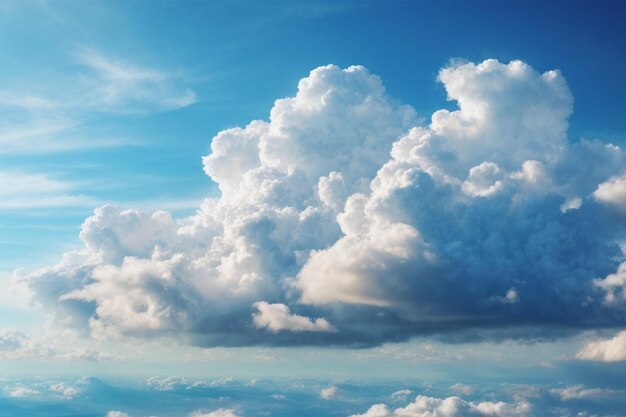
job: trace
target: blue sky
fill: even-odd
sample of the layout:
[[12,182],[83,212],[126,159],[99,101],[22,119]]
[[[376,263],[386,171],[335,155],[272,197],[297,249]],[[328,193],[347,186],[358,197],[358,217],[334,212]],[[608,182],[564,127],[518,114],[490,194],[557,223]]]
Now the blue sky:
[[[233,417],[260,415],[256,398],[291,399],[288,406],[265,404],[270,415],[287,415],[308,403],[325,416],[421,416],[452,403],[457,415],[622,415],[626,356],[626,132],[626,88],[619,69],[626,63],[626,7],[620,2],[173,2],[2,2],[0,4],[0,324],[0,365],[3,372],[1,410],[19,413],[38,405],[42,415],[62,415],[67,405],[75,415]],[[89,398],[129,389],[129,403],[89,404]],[[163,411],[139,408],[143,398],[163,398]],[[214,389],[216,379],[229,378],[223,405]],[[152,376],[177,378],[164,392]],[[309,378],[286,390],[281,378]],[[247,382],[262,377],[268,385],[251,389]],[[354,380],[368,381],[367,389],[354,386]],[[191,398],[213,397],[204,405]]]

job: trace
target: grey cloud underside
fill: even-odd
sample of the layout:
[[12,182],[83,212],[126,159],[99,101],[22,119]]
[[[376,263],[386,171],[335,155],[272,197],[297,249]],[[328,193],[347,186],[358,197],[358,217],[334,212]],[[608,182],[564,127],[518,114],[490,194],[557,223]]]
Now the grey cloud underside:
[[571,144],[566,135],[573,99],[562,75],[557,70],[541,74],[519,60],[504,64],[489,59],[481,64],[457,64],[441,70],[439,79],[460,109],[435,111],[428,126],[408,107],[388,97],[380,79],[362,67],[319,67],[299,83],[297,96],[276,101],[268,121],[254,121],[247,126],[221,132],[212,139],[212,153],[204,158],[205,171],[220,187],[221,197],[206,200],[195,215],[177,220],[163,212],[151,214],[105,206],[84,222],[81,234],[85,249],[65,255],[59,264],[21,276],[41,305],[95,337],[181,335],[198,345],[339,345],[363,347],[429,334],[452,342],[482,339],[555,337],[588,328],[626,326],[626,283],[616,271],[625,258],[619,244],[625,241],[625,154],[619,147],[594,140]]

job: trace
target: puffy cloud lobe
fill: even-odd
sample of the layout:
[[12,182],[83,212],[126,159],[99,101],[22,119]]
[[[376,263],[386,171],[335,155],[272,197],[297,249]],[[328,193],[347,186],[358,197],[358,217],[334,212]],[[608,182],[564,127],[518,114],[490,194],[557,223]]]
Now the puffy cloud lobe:
[[253,322],[257,328],[266,328],[272,332],[277,332],[283,330],[287,330],[297,332],[303,331],[316,332],[320,331],[325,332],[333,332],[337,330],[326,320],[322,318],[313,319],[300,315],[292,314],[287,306],[283,304],[270,304],[266,302],[258,302],[253,305],[258,311],[253,314]]
[[14,398],[18,398],[37,397],[41,395],[42,394],[38,391],[28,388],[24,387],[20,387],[15,389],[8,393],[9,397]]
[[598,279],[594,280],[594,285],[606,292],[605,301],[609,304],[622,302],[626,301],[626,262],[622,262],[615,273],[609,275],[603,279]]
[[207,199],[195,215],[177,220],[162,212],[150,214],[104,206],[82,224],[83,251],[66,254],[59,264],[23,276],[38,302],[77,327],[96,336],[150,336],[182,332],[201,345],[288,344],[327,344],[361,346],[404,340],[416,334],[457,332],[468,328],[481,329],[563,325],[568,328],[624,323],[623,306],[606,304],[593,280],[612,273],[624,257],[617,243],[624,238],[624,223],[612,214],[606,195],[616,196],[625,159],[622,149],[596,141],[567,142],[567,128],[573,100],[564,79],[557,70],[541,74],[519,60],[505,64],[490,59],[480,64],[456,63],[440,71],[439,78],[459,110],[434,112],[430,124],[423,126],[413,109],[388,97],[380,79],[362,67],[319,67],[300,82],[296,96],[276,101],[268,121],[253,121],[249,125],[220,132],[212,141],[210,154],[203,159],[205,172],[219,185],[221,196]]
[[75,387],[69,386],[63,383],[58,383],[50,386],[49,389],[51,392],[59,396],[64,399],[71,399],[76,396],[80,393],[80,389]]
[[418,395],[414,401],[406,406],[393,410],[384,404],[378,404],[371,407],[366,413],[352,416],[350,417],[438,417],[500,416],[505,417],[530,415],[531,407],[529,403],[522,401],[516,403],[494,402],[483,402],[475,403],[465,401],[458,397],[448,397],[443,399]]
[[615,176],[600,184],[593,194],[595,198],[599,201],[612,207],[622,214],[626,216],[626,172],[620,176]]
[[604,362],[613,362],[626,361],[626,330],[623,330],[610,339],[593,341],[586,344],[577,354],[577,358],[585,360],[588,360]]

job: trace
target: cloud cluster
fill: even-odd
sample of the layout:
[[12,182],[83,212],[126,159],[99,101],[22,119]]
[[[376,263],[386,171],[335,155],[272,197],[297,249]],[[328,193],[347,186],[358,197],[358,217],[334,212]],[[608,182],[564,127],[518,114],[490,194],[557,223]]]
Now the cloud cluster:
[[604,362],[613,362],[626,361],[626,330],[617,333],[614,337],[604,340],[598,340],[587,343],[576,355],[579,359]]
[[[39,335],[30,335],[17,330],[11,329],[0,328],[0,359],[17,360],[15,359],[62,361],[92,361],[113,360],[114,357],[106,353],[91,349],[78,342],[71,332],[65,332],[60,334],[58,339],[47,334]],[[68,348],[67,343],[70,340],[77,345]]]
[[530,416],[531,406],[528,402],[522,401],[517,403],[495,402],[469,402],[455,396],[444,398],[437,398],[418,395],[413,402],[404,407],[394,409],[390,409],[386,404],[378,404],[371,406],[366,413],[350,416],[353,417],[432,417],[436,416],[449,417],[490,416],[506,417],[517,416]]
[[200,410],[192,412],[188,417],[238,417],[238,416],[233,409],[224,409],[222,408],[211,412],[207,411]]
[[626,227],[621,211],[626,154],[618,147],[595,140],[571,144],[566,133],[574,101],[563,76],[556,70],[541,74],[520,60],[505,64],[490,59],[479,64],[457,62],[441,70],[438,78],[459,109],[436,111],[425,125],[412,108],[388,97],[381,80],[363,67],[319,67],[299,82],[297,95],[275,101],[268,120],[220,132],[211,141],[211,153],[203,159],[205,171],[220,189],[219,197],[206,199],[195,215],[177,220],[165,212],[147,213],[104,206],[82,224],[83,250],[66,254],[60,263],[19,277],[31,288],[35,299],[59,318],[96,337],[184,334],[200,345],[295,344],[325,344],[363,346],[407,339],[414,335],[435,333],[463,339],[469,328],[476,337],[531,336],[530,330],[546,335],[545,329],[625,325],[623,303],[607,304],[600,280],[615,272],[625,256],[620,249]]

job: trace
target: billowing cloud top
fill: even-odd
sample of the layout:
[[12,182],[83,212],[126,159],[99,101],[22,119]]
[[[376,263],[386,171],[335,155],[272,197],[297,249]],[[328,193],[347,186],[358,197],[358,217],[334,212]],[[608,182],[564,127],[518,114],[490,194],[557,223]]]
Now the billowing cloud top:
[[388,97],[380,79],[363,67],[319,67],[299,82],[297,96],[276,101],[268,121],[252,121],[248,126],[219,132],[211,142],[212,153],[203,159],[205,171],[219,186],[221,197],[207,199],[195,215],[177,220],[162,211],[152,214],[101,206],[82,226],[84,250],[66,254],[60,263],[19,277],[32,289],[37,302],[95,337],[184,334],[200,345],[293,344],[322,344],[366,346],[428,333],[463,337],[467,329],[480,335],[529,336],[529,331],[624,325],[624,280],[612,279],[624,257],[619,245],[624,239],[625,153],[618,147],[596,141],[568,142],[567,128],[574,101],[563,76],[556,70],[541,74],[520,60],[504,64],[491,59],[480,63],[456,63],[440,71],[438,79],[459,109],[436,111],[426,126],[412,108]]

